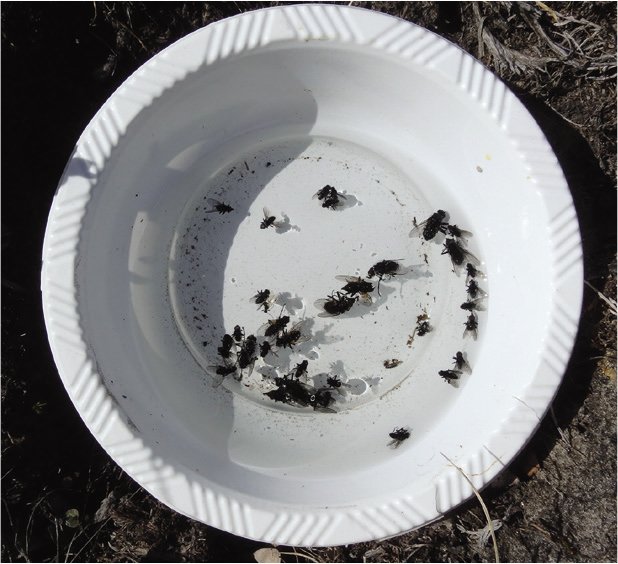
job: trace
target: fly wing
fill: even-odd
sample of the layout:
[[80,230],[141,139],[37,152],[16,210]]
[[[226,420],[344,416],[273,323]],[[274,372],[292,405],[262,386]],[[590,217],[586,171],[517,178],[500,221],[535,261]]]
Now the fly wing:
[[207,203],[213,208],[205,212],[206,213],[214,213],[218,211],[218,206],[222,205],[221,202],[215,199],[211,198],[207,198]]
[[335,276],[335,279],[346,282],[351,283],[355,283],[364,281],[363,280],[363,279],[357,276],[356,276],[337,275],[339,276]]
[[463,359],[463,362],[459,368],[461,368],[462,371],[468,374],[472,374],[472,370],[469,363],[468,364],[467,360]]
[[409,236],[410,238],[417,237],[422,237],[423,230],[428,220],[426,220],[420,223],[417,223],[415,218],[414,217],[413,222],[414,228],[410,231]]
[[302,319],[291,327],[288,332],[296,331],[300,333],[299,339],[294,340],[296,344],[310,340],[310,336],[302,333],[307,324],[308,319]]
[[258,328],[257,333],[258,336],[266,336],[266,332],[270,326],[271,327],[275,319],[273,319]]
[[[224,368],[225,372],[233,366],[226,363],[223,365],[212,365],[208,366],[206,370],[209,375],[213,378],[212,386],[215,388],[219,387],[223,381],[226,375],[221,369]],[[229,374],[235,374],[236,370],[235,370]]]
[[467,292],[469,296],[475,299],[482,299],[488,297],[488,293],[481,289],[475,281],[470,281],[467,285]]
[[322,298],[315,301],[314,304],[315,307],[323,310],[322,313],[318,313],[318,317],[331,317],[336,316],[339,314],[337,313],[331,313],[327,311],[326,312],[325,305],[328,303],[332,302],[332,300],[326,298]]
[[481,265],[480,264],[480,262],[478,258],[467,250],[462,249],[464,257],[464,262],[470,263],[475,266]]

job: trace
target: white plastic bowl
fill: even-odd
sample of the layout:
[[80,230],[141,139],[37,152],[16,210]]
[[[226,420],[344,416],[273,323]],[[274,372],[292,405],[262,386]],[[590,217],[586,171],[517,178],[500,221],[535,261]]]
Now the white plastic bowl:
[[[316,4],[277,7],[243,14],[200,29],[158,54],[125,82],[94,117],[80,139],[61,180],[50,214],[44,245],[42,287],[45,317],[53,354],[67,391],[90,430],[119,465],[156,497],[179,512],[234,534],[279,544],[324,546],[386,538],[427,524],[472,495],[470,486],[445,457],[459,465],[479,489],[508,464],[531,436],[556,393],[574,341],[582,299],[582,258],[577,220],[568,187],[548,143],[532,118],[506,86],[465,52],[429,31],[385,14],[349,7]],[[254,335],[270,317],[249,300],[264,287],[281,294],[271,314],[307,320],[303,332],[311,339],[256,363],[252,374],[216,387],[209,367],[221,363],[216,349],[237,324]],[[467,249],[482,261],[487,310],[478,313],[478,340],[464,339],[465,273],[458,277],[443,250],[441,234],[431,241],[408,237],[414,217],[420,222],[438,209],[447,210],[449,221],[473,233]],[[382,259],[401,259],[403,275],[383,280],[371,306],[356,304],[346,315],[323,318],[313,302],[341,288],[337,275],[366,275],[370,267]],[[323,387],[327,374],[339,374],[346,385],[329,412],[274,402],[264,393],[275,388],[274,377],[309,359],[309,383]],[[444,383],[437,371],[449,369],[456,351],[464,351],[473,369],[456,387]],[[332,212],[311,196],[328,183],[346,196],[343,207]],[[406,426],[412,435],[397,448],[388,448],[389,432]],[[260,229],[264,206],[286,224],[278,229]],[[421,337],[413,332],[420,314],[428,314],[433,331]],[[208,197],[235,209],[224,215],[213,212]],[[394,358],[403,362],[388,370],[383,363]]]

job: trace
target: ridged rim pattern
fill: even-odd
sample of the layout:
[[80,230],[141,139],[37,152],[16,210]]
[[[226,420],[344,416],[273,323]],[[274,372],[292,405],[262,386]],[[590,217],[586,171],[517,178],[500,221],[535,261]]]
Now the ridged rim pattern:
[[464,51],[439,36],[408,22],[369,10],[331,5],[295,5],[248,12],[198,30],[164,50],[134,73],[97,113],[81,137],[63,175],[50,212],[43,250],[42,288],[44,312],[51,347],[62,380],[79,413],[95,437],[123,469],[160,500],[184,514],[231,533],[268,542],[291,545],[324,546],[386,538],[427,524],[474,494],[467,481],[446,461],[442,479],[422,494],[368,507],[313,511],[257,507],[249,500],[213,490],[191,472],[181,473],[162,461],[139,437],[104,386],[81,329],[74,280],[78,256],[79,233],[91,193],[111,151],[136,115],[166,90],[203,65],[222,61],[232,55],[280,41],[306,42],[313,40],[352,43],[398,56],[439,75],[442,80],[472,97],[504,130],[529,171],[551,219],[548,228],[553,250],[553,275],[555,291],[546,341],[534,383],[516,403],[484,449],[461,458],[451,457],[471,479],[477,489],[487,484],[503,466],[492,453],[501,452],[509,462],[534,432],[557,391],[572,350],[578,324],[582,295],[582,253],[578,222],[568,187],[553,151],[529,113],[499,79]]

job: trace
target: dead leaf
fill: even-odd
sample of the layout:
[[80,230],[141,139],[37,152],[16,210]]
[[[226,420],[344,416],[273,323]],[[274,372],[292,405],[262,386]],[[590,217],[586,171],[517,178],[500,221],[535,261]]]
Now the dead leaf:
[[277,564],[281,562],[281,558],[280,554],[278,550],[274,548],[264,548],[256,550],[253,554],[255,559],[257,563],[263,564],[272,563]]

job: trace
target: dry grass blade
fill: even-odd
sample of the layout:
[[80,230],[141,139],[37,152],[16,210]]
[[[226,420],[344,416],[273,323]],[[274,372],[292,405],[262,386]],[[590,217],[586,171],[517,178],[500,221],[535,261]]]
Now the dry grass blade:
[[279,554],[283,555],[287,555],[299,557],[300,556],[312,562],[319,564],[321,562],[320,561],[307,554],[295,550],[295,552],[280,552]]
[[487,508],[480,494],[471,481],[467,476],[463,470],[459,467],[448,457],[445,454],[441,453],[444,458],[454,467],[457,469],[469,484],[480,503],[485,515],[492,538],[493,542],[495,558],[495,562],[498,563],[500,562],[498,549],[493,522],[490,516]]
[[615,316],[618,315],[618,306],[616,300],[608,297],[598,290],[587,281],[585,279],[584,283],[594,291],[596,292],[599,298],[606,302],[609,306],[610,310]]

